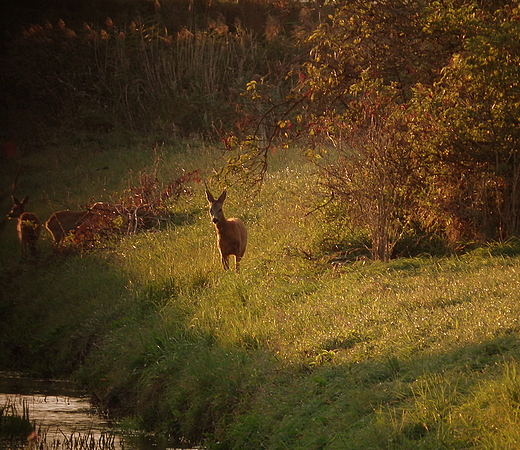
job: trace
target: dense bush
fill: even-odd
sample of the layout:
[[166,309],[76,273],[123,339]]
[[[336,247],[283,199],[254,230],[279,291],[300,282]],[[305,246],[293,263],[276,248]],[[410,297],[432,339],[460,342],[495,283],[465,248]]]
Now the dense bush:
[[312,47],[307,61],[293,71],[295,85],[290,94],[280,99],[266,93],[265,85],[249,84],[252,103],[265,114],[257,116],[249,132],[228,141],[233,152],[229,160],[228,173],[240,172],[253,181],[261,179],[266,169],[271,148],[281,143],[303,138],[311,156],[323,172],[323,184],[343,206],[351,221],[371,235],[372,257],[385,260],[392,257],[394,245],[402,238],[410,234],[442,237],[449,248],[455,250],[469,243],[503,239],[520,233],[518,195],[519,184],[518,123],[520,99],[518,85],[520,52],[518,45],[520,33],[518,8],[491,1],[481,6],[471,2],[446,3],[442,2],[419,3],[393,0],[382,4],[358,1],[338,3],[335,11],[309,37],[307,43]]

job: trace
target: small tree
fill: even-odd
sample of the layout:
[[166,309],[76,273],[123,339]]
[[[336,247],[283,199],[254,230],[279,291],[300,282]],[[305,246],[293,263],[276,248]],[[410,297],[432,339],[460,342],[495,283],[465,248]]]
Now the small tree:
[[[358,122],[354,125],[347,122],[334,122],[344,129],[330,139],[332,149],[329,163],[322,165],[324,183],[340,200],[346,213],[354,224],[368,231],[371,239],[371,253],[374,260],[387,260],[391,258],[394,246],[405,231],[411,215],[410,211],[415,203],[414,198],[419,187],[414,176],[414,167],[415,161],[406,140],[406,115],[400,105],[395,103],[396,91],[377,82],[368,82],[364,89],[359,91],[350,106],[357,112]],[[340,133],[342,138],[336,139]]]

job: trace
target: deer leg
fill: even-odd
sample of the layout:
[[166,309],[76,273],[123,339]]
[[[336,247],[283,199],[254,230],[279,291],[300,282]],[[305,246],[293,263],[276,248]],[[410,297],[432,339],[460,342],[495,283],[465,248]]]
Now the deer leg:
[[225,270],[228,270],[229,268],[229,255],[226,256],[222,255],[222,263]]

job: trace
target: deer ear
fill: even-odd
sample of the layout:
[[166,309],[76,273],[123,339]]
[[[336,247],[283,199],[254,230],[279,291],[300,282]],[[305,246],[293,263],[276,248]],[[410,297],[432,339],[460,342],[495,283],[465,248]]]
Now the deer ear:
[[25,205],[29,200],[29,196],[26,196],[21,202],[21,204]]
[[224,190],[217,201],[217,202],[222,203],[225,201],[227,193],[225,188]]
[[206,188],[206,195],[209,202],[211,203],[215,202],[215,200],[211,193]]
[[19,205],[23,202],[21,202],[15,197],[16,196],[11,195],[11,198],[14,204]]

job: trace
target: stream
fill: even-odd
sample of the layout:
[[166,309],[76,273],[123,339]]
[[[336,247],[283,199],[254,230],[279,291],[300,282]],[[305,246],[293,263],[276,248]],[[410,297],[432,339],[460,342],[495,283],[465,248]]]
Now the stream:
[[[83,392],[75,388],[72,383],[65,381],[36,380],[14,374],[0,373],[0,409],[5,407],[14,408],[17,416],[21,416],[24,410],[28,411],[30,422],[34,424],[45,444],[45,448],[54,449],[93,448],[101,450],[168,450],[187,449],[179,444],[137,434],[122,433],[92,407],[88,399]],[[5,445],[0,440],[0,449],[4,449]]]

